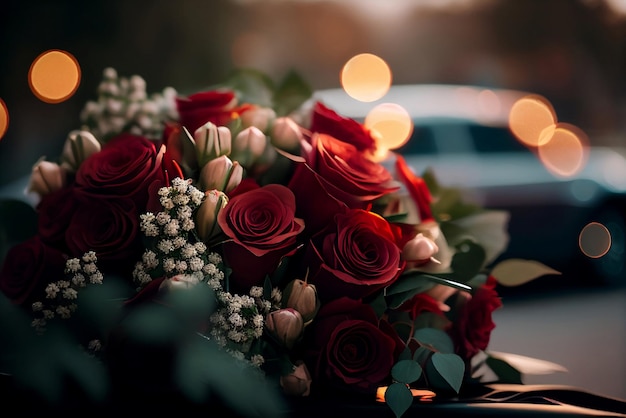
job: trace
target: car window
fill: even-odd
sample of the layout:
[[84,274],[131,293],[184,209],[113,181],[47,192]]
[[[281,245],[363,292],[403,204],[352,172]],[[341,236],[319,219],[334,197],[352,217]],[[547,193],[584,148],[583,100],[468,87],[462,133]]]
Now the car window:
[[504,127],[497,127],[478,125],[469,125],[468,127],[474,142],[476,152],[481,153],[517,152],[526,153],[531,151],[523,144],[515,138],[508,128]]

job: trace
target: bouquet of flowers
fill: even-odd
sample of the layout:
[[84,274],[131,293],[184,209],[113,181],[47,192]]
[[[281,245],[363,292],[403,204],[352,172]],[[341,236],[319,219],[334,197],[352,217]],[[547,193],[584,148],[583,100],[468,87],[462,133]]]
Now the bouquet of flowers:
[[[190,401],[203,402],[215,392],[243,415],[273,407],[282,394],[289,397],[365,394],[386,402],[397,417],[405,413],[417,393],[426,398],[453,396],[469,385],[481,382],[520,382],[520,372],[487,350],[493,325],[492,312],[501,306],[495,284],[522,283],[550,270],[525,259],[492,264],[507,245],[507,213],[485,209],[463,201],[458,192],[437,183],[435,173],[408,166],[400,155],[390,152],[382,162],[375,159],[377,136],[358,121],[346,118],[312,97],[309,85],[292,72],[277,84],[256,71],[239,70],[224,83],[185,96],[170,88],[149,96],[142,77],[123,78],[109,67],[98,90],[98,99],[85,105],[79,129],[70,132],[58,160],[43,158],[34,165],[28,190],[37,200],[33,209],[5,200],[3,208],[6,223],[18,217],[23,223],[10,248],[5,248],[0,287],[16,320],[2,329],[4,370],[23,384],[54,398],[58,382],[70,377],[91,397],[108,398],[111,386],[137,399],[140,394],[174,391]],[[236,401],[243,391],[250,394],[250,402]],[[17,325],[28,322],[32,335]],[[54,370],[59,380],[52,382],[49,375]]]

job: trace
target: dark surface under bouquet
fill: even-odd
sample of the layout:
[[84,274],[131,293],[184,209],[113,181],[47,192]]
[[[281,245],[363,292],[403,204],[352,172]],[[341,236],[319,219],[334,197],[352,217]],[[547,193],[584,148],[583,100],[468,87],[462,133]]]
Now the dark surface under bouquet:
[[313,100],[308,84],[292,73],[277,85],[255,71],[240,71],[222,85],[184,96],[171,89],[148,97],[141,77],[126,79],[107,68],[97,101],[87,103],[81,117],[82,128],[71,132],[59,159],[37,161],[28,183],[29,197],[2,200],[3,263],[0,275],[2,317],[0,364],[3,400],[23,417],[42,412],[109,416],[137,411],[207,416],[290,416],[511,415],[591,414],[578,406],[625,414],[624,402],[568,388],[522,387],[522,372],[488,351],[493,311],[501,307],[498,286],[525,282],[554,270],[529,260],[494,261],[506,246],[508,214],[462,202],[459,193],[436,182],[436,173],[407,166],[401,156],[389,151],[381,155],[375,132]]

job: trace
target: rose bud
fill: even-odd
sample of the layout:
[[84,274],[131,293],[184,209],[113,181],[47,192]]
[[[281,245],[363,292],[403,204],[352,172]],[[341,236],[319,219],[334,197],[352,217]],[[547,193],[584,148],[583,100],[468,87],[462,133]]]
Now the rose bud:
[[406,243],[403,249],[402,254],[406,261],[416,265],[420,265],[430,261],[434,254],[438,253],[438,246],[433,240],[427,237],[422,233],[418,233],[415,237]]
[[310,389],[312,380],[309,371],[303,361],[298,361],[293,371],[289,374],[280,377],[280,384],[285,394],[292,396],[308,396],[310,393]]
[[266,107],[258,106],[254,106],[244,112],[240,116],[241,122],[243,127],[245,128],[253,126],[264,132],[265,132],[272,121],[276,118],[276,114],[274,110],[270,108]]
[[266,136],[258,127],[250,126],[238,133],[234,140],[231,154],[231,158],[239,162],[243,167],[248,168],[252,167],[264,154],[268,144],[268,140]]
[[294,344],[301,338],[304,328],[304,322],[302,317],[299,312],[292,308],[283,308],[269,313],[266,318],[266,329],[274,338],[289,349],[293,348]]
[[43,160],[41,160],[33,167],[27,191],[36,193],[41,197],[61,189],[66,186],[66,170],[62,167],[55,163]]
[[215,189],[227,193],[233,190],[241,181],[243,177],[243,168],[238,161],[233,161],[225,155],[219,157],[208,162],[202,169],[199,176],[199,188],[204,191]]
[[213,238],[222,232],[217,222],[217,218],[220,211],[225,207],[229,200],[226,194],[218,190],[210,190],[205,193],[205,198],[196,213],[196,229],[199,236],[203,242],[207,243]]
[[194,138],[198,162],[199,166],[202,167],[211,160],[224,155],[229,155],[231,151],[231,131],[225,126],[218,126],[211,122],[207,122],[207,123],[198,128],[194,133]]
[[312,321],[320,307],[320,302],[315,285],[309,284],[305,281],[300,279],[295,279],[288,284],[283,292],[283,307],[292,308],[298,311],[301,315],[305,324],[306,325]]
[[270,142],[277,148],[288,151],[295,151],[299,149],[301,140],[303,136],[301,128],[292,118],[286,117],[279,117],[274,121],[270,135]]
[[70,132],[65,142],[61,158],[61,166],[69,171],[73,172],[77,171],[81,163],[90,156],[101,150],[101,145],[91,132],[87,131],[74,130]]
[[178,290],[186,290],[191,288],[200,282],[199,277],[189,274],[180,274],[173,277],[163,280],[159,286],[159,291],[167,293]]

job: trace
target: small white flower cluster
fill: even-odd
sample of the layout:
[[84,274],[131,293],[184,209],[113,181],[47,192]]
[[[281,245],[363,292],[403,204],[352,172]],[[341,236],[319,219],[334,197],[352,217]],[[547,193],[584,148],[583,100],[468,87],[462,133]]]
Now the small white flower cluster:
[[[254,340],[259,339],[263,334],[265,322],[265,318],[270,311],[279,308],[281,292],[276,288],[272,291],[271,300],[266,300],[263,296],[263,288],[256,286],[251,288],[249,295],[242,295],[232,294],[223,290],[220,283],[220,287],[214,288],[217,295],[219,309],[210,317],[211,327],[210,335],[220,347],[224,348],[237,358],[244,358]],[[261,355],[255,354],[248,359],[253,365],[260,367],[265,360]]]
[[149,97],[146,91],[146,82],[141,76],[135,75],[129,78],[119,76],[114,68],[106,68],[103,73],[103,79],[98,88],[98,100],[86,102],[80,116],[81,122],[86,126],[82,128],[90,131],[103,142],[122,132],[128,132],[156,140],[160,139],[164,128],[163,121],[177,119],[177,113],[175,100],[177,93],[173,87],[167,87],[160,93],[154,93]]
[[161,277],[169,278],[181,274],[187,274],[197,277],[199,281],[219,280],[223,273],[218,266],[221,262],[221,258],[218,254],[207,252],[207,246],[201,241],[197,239],[193,217],[194,212],[204,199],[204,193],[192,185],[191,179],[174,178],[170,187],[164,187],[159,190],[160,202],[164,210],[156,214],[149,212],[140,215],[140,227],[145,236],[152,240],[152,245],[144,251],[141,261],[136,264],[133,273],[134,282],[141,288],[151,282],[154,278]]
[[38,332],[43,332],[49,320],[51,320],[56,317],[63,319],[69,319],[77,307],[78,290],[86,287],[90,284],[102,284],[103,280],[103,276],[96,265],[97,259],[95,252],[91,251],[86,253],[80,258],[73,258],[66,261],[65,274],[65,278],[49,284],[45,289],[46,297],[44,301],[37,301],[32,304],[32,308],[34,315],[32,325]]

